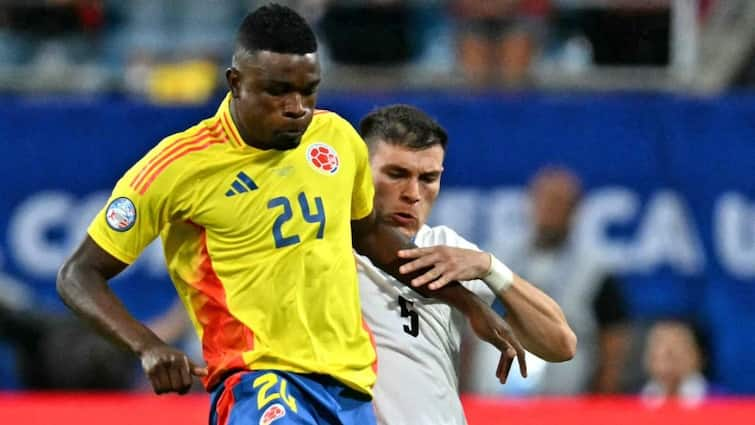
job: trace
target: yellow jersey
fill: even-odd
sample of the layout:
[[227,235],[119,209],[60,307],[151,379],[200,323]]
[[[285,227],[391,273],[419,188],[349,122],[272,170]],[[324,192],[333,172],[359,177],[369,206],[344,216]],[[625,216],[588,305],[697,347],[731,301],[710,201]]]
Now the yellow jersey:
[[326,374],[359,391],[369,394],[375,381],[376,354],[371,337],[362,319],[355,261],[352,252],[350,221],[363,218],[371,212],[374,191],[365,143],[347,121],[332,112],[317,110],[298,147],[287,151],[260,150],[244,144],[230,114],[230,96],[226,97],[216,114],[183,132],[168,136],[136,163],[117,183],[108,202],[89,227],[88,234],[102,248],[124,263],[131,264],[154,238],[161,237],[169,273],[197,331],[210,373],[203,383],[210,391],[232,370],[271,370]]

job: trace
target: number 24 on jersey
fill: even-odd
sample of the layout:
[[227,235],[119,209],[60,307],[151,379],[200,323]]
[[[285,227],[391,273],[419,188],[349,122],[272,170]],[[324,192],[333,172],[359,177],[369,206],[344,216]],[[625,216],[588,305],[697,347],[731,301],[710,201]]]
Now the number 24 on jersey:
[[[277,197],[270,200],[267,205],[268,209],[277,209],[282,207],[282,211],[277,217],[273,224],[272,232],[276,248],[281,248],[299,243],[301,242],[299,235],[295,234],[287,235],[283,234],[282,226],[287,222],[294,218],[294,212],[291,201],[286,197]],[[319,225],[316,238],[321,240],[324,236],[324,233],[326,221],[325,212],[323,205],[322,198],[318,196],[314,198],[314,214],[310,208],[310,203],[305,192],[300,192],[297,198],[299,208],[301,215],[305,222]]]

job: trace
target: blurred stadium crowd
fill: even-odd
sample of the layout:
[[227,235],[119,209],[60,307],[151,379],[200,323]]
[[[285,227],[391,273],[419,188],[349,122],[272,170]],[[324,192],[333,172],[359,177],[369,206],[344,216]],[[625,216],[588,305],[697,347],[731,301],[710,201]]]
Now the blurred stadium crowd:
[[[616,0],[280,0],[304,13],[315,25],[323,45],[326,88],[335,89],[387,90],[468,87],[483,91],[538,88],[681,89],[696,87],[731,90],[755,87],[755,36],[750,32],[723,31],[715,25],[731,28],[755,28],[752,3],[732,0]],[[581,177],[566,169],[534,169],[526,190],[532,205],[530,222],[535,234],[509,254],[498,253],[516,271],[543,288],[562,305],[582,344],[587,344],[591,352],[566,367],[552,369],[531,357],[531,377],[525,381],[514,378],[503,388],[490,381],[491,352],[468,340],[462,378],[462,390],[472,393],[510,395],[567,394],[640,394],[655,403],[669,392],[694,402],[709,394],[728,392],[709,380],[711,339],[696,317],[656,317],[650,322],[635,320],[622,293],[621,272],[597,268],[590,257],[569,252],[574,212],[582,199]],[[230,56],[233,34],[243,14],[262,2],[245,0],[1,0],[0,5],[0,89],[7,93],[23,94],[115,92],[167,104],[207,102],[223,90],[222,72]],[[6,348],[3,362],[17,364],[14,377],[3,381],[0,386],[18,389],[122,389],[147,388],[133,359],[112,349],[75,322],[38,309],[26,302],[22,283],[4,273],[0,277],[0,341]],[[151,322],[160,335],[201,357],[184,313],[177,303]],[[740,37],[729,66],[709,58],[708,42],[728,43],[731,37]],[[742,6],[735,15],[723,15],[734,6]],[[714,69],[722,82],[709,80]]]
[[[468,85],[513,87],[595,85],[607,80],[608,85],[636,87],[642,80],[650,88],[690,85],[693,70],[704,62],[698,45],[704,42],[704,34],[732,28],[731,22],[720,18],[710,31],[705,31],[715,0],[324,0],[285,0],[281,2],[298,8],[317,27],[332,85],[363,86],[364,67],[379,67],[382,71],[381,86],[431,86]],[[170,0],[121,2],[106,0],[4,0],[0,6],[0,85],[10,90],[106,91],[115,89],[168,101],[202,101],[219,85],[222,67],[229,56],[234,29],[241,14],[261,3],[257,0]],[[736,83],[752,85],[752,55],[734,71]],[[610,74],[610,78],[589,73],[592,68],[620,66],[632,72]],[[677,70],[670,80],[666,72],[646,74],[648,68]],[[720,2],[728,7],[740,1]]]

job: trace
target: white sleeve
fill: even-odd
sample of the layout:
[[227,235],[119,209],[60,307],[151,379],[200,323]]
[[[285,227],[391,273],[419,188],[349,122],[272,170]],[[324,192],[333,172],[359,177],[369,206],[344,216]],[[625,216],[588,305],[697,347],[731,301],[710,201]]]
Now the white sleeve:
[[[431,229],[430,237],[425,246],[430,246],[443,245],[465,249],[481,251],[477,245],[465,239],[452,229],[446,226],[436,226]],[[463,281],[461,284],[474,293],[484,301],[490,305],[495,301],[496,296],[490,288],[482,280],[475,280],[471,281]]]

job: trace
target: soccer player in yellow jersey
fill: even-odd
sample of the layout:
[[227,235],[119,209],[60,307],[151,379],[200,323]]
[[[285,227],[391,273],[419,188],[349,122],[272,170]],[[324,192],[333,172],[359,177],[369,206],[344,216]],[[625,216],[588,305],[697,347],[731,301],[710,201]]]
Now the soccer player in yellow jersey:
[[[314,109],[320,76],[315,36],[306,22],[290,8],[269,4],[246,16],[239,30],[231,68],[225,72],[230,91],[214,116],[160,142],[119,179],[107,204],[90,225],[87,237],[59,271],[57,287],[66,304],[111,339],[138,355],[156,393],[186,392],[197,375],[212,394],[211,424],[374,424],[370,398],[375,379],[376,357],[369,332],[362,319],[352,246],[378,266],[406,282],[428,270],[420,270],[414,276],[399,274],[398,250],[413,246],[405,236],[377,220],[372,209],[373,189],[366,146],[352,127],[336,114]],[[194,363],[133,318],[110,290],[106,281],[124,270],[157,235],[161,237],[169,273],[202,342],[205,367]],[[416,289],[450,303],[466,315],[479,336],[514,357],[505,326],[488,305],[456,282],[442,288]]]

